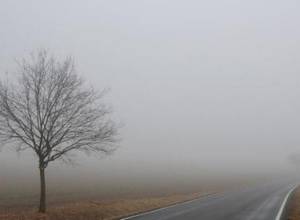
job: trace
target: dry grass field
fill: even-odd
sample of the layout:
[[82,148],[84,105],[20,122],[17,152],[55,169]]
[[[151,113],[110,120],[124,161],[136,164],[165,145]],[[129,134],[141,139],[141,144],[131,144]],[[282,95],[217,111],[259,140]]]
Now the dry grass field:
[[300,220],[300,188],[298,188],[293,197],[291,201],[291,207],[290,205],[288,220]]
[[[168,187],[158,187],[156,186],[144,188],[140,188],[134,185],[134,189],[130,190],[131,188],[127,186],[126,190],[117,190],[113,193],[109,187],[97,188],[90,192],[83,189],[81,191],[69,190],[63,188],[59,191],[49,190],[48,197],[48,211],[46,215],[41,215],[37,214],[38,197],[38,193],[26,192],[21,188],[18,190],[0,191],[0,220],[112,220],[131,215],[190,200],[209,194],[252,185],[265,180],[256,179],[256,181],[241,178],[228,180],[211,181],[193,186],[188,185],[183,187],[172,186],[170,183]],[[108,193],[102,193],[104,189]],[[66,190],[66,193],[61,192]]]
[[51,205],[47,214],[45,215],[41,215],[36,213],[35,209],[31,208],[18,208],[3,210],[0,213],[0,220],[109,220],[118,219],[123,216],[127,216],[133,214],[166,206],[174,204],[180,202],[191,200],[204,195],[204,193],[192,193],[194,194],[182,195],[177,195],[161,196],[145,198],[132,198],[113,200],[98,200],[88,201],[74,202],[57,205]]

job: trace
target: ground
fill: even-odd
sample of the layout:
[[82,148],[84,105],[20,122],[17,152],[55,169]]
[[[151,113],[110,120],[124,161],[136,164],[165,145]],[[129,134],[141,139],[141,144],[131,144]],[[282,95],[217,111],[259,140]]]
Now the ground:
[[186,187],[176,187],[169,184],[168,187],[154,187],[140,188],[134,185],[126,190],[115,190],[115,193],[110,190],[106,190],[103,194],[103,190],[96,188],[91,191],[79,190],[81,191],[68,190],[64,188],[60,188],[61,191],[57,191],[49,190],[47,201],[48,201],[48,210],[47,215],[38,215],[36,211],[38,200],[38,193],[23,192],[23,188],[14,191],[10,190],[0,190],[0,220],[113,220],[121,217],[135,214],[185,201],[191,200],[209,194],[252,185],[265,180],[257,178],[254,182],[253,178],[241,178],[235,179],[231,178],[230,180],[209,181],[195,184],[197,186],[184,185],[181,181],[180,183]]
[[298,188],[295,193],[291,199],[291,201],[289,209],[289,215],[288,220],[300,220],[300,188]]
[[45,215],[38,215],[34,209],[23,209],[4,211],[0,212],[0,220],[110,220],[117,219],[120,217],[129,215],[170,205],[180,202],[187,201],[204,195],[204,193],[194,193],[186,195],[181,194],[177,195],[160,196],[145,198],[133,198],[129,199],[107,200],[102,200],[85,201],[73,203],[68,203],[57,205],[51,206],[47,214]]

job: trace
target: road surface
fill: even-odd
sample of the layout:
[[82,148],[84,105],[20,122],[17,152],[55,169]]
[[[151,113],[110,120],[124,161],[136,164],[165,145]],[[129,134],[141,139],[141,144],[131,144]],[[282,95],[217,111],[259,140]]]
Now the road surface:
[[292,192],[296,184],[273,183],[271,184],[265,184],[261,186],[234,191],[229,192],[217,195],[208,196],[184,203],[156,210],[146,213],[122,219],[125,220],[281,220],[282,212],[284,211],[284,207],[289,196]]

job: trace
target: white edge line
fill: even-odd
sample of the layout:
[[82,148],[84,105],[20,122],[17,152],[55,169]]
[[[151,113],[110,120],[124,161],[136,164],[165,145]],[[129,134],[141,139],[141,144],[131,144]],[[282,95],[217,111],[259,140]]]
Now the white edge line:
[[138,217],[153,213],[163,210],[179,205],[183,204],[187,204],[193,202],[202,198],[202,197],[214,195],[216,193],[210,193],[212,194],[207,193],[209,194],[205,194],[199,197],[192,200],[187,201],[183,202],[179,202],[175,204],[168,206],[152,210],[152,211],[145,212],[135,215],[119,219],[122,220],[127,220]]
[[[198,198],[188,201],[180,203],[179,203],[165,207],[156,209],[151,211],[145,212],[135,215],[119,219],[122,220],[127,220],[131,219],[145,215],[153,213],[170,208],[176,206],[180,204],[186,204],[197,200],[201,198],[200,196],[199,198]],[[285,197],[277,215],[275,219],[276,220],[281,220],[282,215],[287,202],[289,198],[292,193],[299,185],[296,185],[289,191]],[[210,194],[205,195],[208,196],[212,194]]]
[[297,185],[293,187],[287,194],[284,199],[282,204],[276,217],[275,220],[281,220],[284,209],[289,198],[292,193],[292,192],[299,186]]

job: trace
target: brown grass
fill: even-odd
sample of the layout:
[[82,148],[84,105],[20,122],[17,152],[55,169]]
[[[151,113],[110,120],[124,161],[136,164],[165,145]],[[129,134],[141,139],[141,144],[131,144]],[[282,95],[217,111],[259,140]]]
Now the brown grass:
[[289,209],[289,213],[288,220],[300,220],[300,188],[298,188],[295,193],[293,197],[292,196],[291,205]]
[[118,219],[121,217],[130,215],[166,206],[200,197],[204,193],[193,193],[195,194],[183,195],[174,195],[158,197],[144,198],[140,198],[124,199],[105,201],[97,200],[72,203],[67,203],[62,205],[54,206],[50,207],[48,213],[45,215],[40,215],[35,212],[35,210],[19,210],[11,211],[11,210],[6,213],[2,212],[0,215],[0,220],[107,220]]

